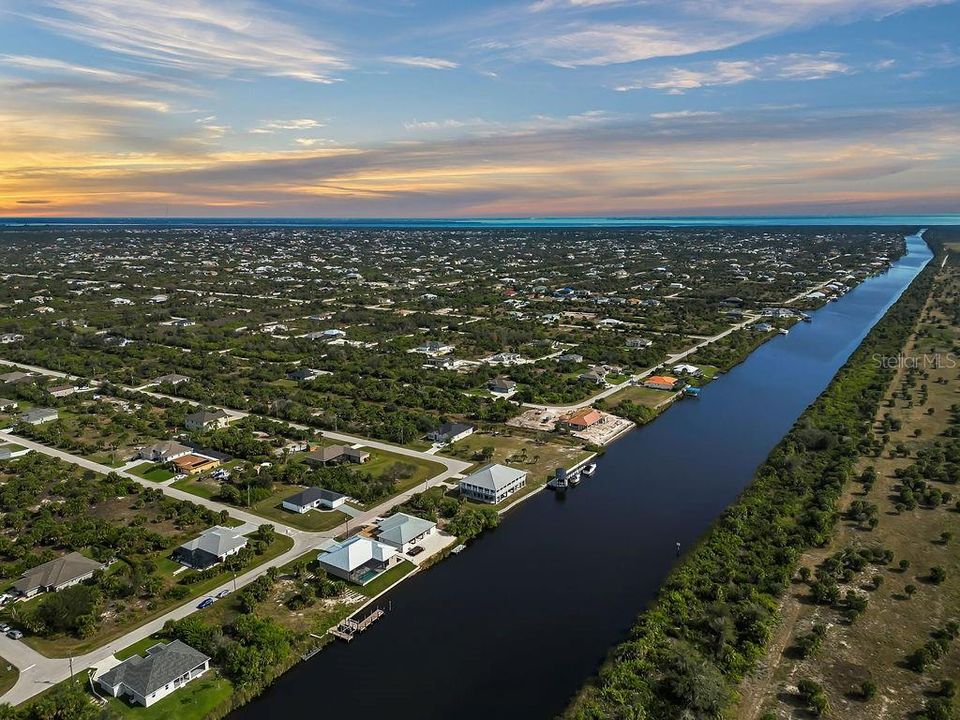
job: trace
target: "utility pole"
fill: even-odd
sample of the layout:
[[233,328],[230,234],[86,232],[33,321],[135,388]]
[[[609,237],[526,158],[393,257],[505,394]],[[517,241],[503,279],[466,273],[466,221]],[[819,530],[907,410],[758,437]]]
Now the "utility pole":
[[73,660],[72,656],[69,657],[70,679],[73,680],[74,676],[73,664]]

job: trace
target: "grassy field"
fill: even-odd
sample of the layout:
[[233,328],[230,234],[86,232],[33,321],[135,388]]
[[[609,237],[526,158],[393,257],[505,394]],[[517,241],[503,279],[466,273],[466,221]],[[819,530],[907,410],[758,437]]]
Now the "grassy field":
[[133,720],[204,720],[211,711],[227,699],[233,691],[233,686],[227,679],[218,676],[215,670],[209,670],[205,675],[152,705],[148,708],[132,705],[120,699],[107,697],[108,708],[116,712],[123,718]]
[[0,697],[15,685],[19,676],[19,671],[4,658],[0,657]]
[[351,588],[368,597],[373,597],[379,594],[400,580],[415,569],[416,565],[404,559],[403,561],[364,586],[351,586]]
[[115,653],[114,656],[119,660],[124,660],[134,655],[145,655],[145,651],[159,642],[167,642],[168,640],[158,635],[151,635]]
[[[960,540],[943,541],[941,533],[960,536],[960,513],[953,504],[897,510],[901,483],[896,473],[916,462],[916,451],[941,439],[951,420],[951,407],[957,403],[957,369],[927,367],[925,376],[911,383],[904,368],[898,372],[877,415],[878,425],[887,412],[902,423],[901,429],[889,430],[889,440],[881,457],[861,458],[856,472],[873,465],[878,477],[871,488],[852,481],[840,503],[842,509],[859,500],[877,505],[877,523],[874,530],[847,518],[840,522],[828,547],[812,550],[801,558],[801,566],[813,570],[831,555],[847,548],[883,548],[893,553],[893,561],[885,565],[870,565],[840,586],[843,594],[849,589],[868,599],[865,612],[853,622],[830,606],[814,604],[808,584],[797,578],[781,604],[781,621],[757,673],[742,685],[740,702],[730,716],[736,720],[756,720],[765,716],[779,719],[812,717],[799,701],[795,688],[801,677],[821,683],[831,709],[826,716],[854,720],[896,720],[914,716],[938,690],[941,680],[960,677],[960,642],[955,641],[939,663],[920,674],[905,667],[905,657],[929,640],[930,633],[952,620],[960,620]],[[950,320],[935,303],[928,306],[919,330],[904,349],[903,357],[917,357],[951,350],[960,338],[960,331],[931,324]],[[820,648],[804,657],[797,640],[810,634],[816,623],[828,628]],[[934,565],[946,569],[946,580],[936,585],[928,576]],[[859,689],[864,681],[876,685],[875,697],[865,699]],[[942,278],[934,288],[934,298],[948,298]],[[899,443],[909,452],[907,457],[891,456]],[[926,400],[922,399],[921,383],[929,390]],[[953,294],[960,288],[953,274]],[[949,485],[930,483],[944,491]],[[960,718],[956,700],[953,717]]]
[[155,463],[147,461],[131,468],[128,472],[144,479],[154,482],[161,483],[174,477],[174,473],[168,469],[161,463]]
[[[489,432],[477,432],[442,451],[443,455],[475,463],[473,470],[488,462],[500,463],[527,470],[529,474],[529,481],[546,480],[548,476],[552,476],[557,467],[571,467],[590,455],[581,445],[557,439],[547,441],[537,440],[518,431],[509,430],[495,433]],[[477,455],[485,448],[492,448],[493,452],[490,460],[482,460]]]
[[669,401],[674,394],[673,392],[644,387],[639,385],[634,385],[623,389],[606,398],[606,408],[613,413],[622,402],[630,401],[638,405],[654,408],[661,404]]

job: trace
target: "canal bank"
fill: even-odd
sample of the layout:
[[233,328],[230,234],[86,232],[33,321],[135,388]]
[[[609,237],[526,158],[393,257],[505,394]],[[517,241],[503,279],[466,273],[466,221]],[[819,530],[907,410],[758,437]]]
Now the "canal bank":
[[390,594],[395,609],[387,620],[349,646],[335,646],[290,671],[260,698],[232,716],[237,720],[312,711],[385,712],[405,718],[551,717],[556,714],[624,634],[676,561],[675,542],[689,548],[739,492],[803,409],[820,393],[867,332],[931,257],[921,239],[911,238],[907,253],[889,273],[869,279],[840,300],[817,311],[812,324],[803,324],[759,348],[746,361],[704,389],[699,402],[682,403],[655,422],[638,430],[607,449],[596,474],[564,499],[542,494],[516,508],[510,521],[478,541],[466,552],[404,583]]

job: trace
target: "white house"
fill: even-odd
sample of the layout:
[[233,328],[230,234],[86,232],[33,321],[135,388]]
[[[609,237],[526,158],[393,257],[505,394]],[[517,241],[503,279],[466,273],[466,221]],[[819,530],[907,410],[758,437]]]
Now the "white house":
[[138,454],[140,458],[156,462],[166,463],[187,455],[193,452],[191,448],[175,441],[164,441],[154,445],[144,447],[139,449]]
[[133,703],[148,707],[204,674],[209,668],[209,657],[179,640],[175,640],[167,644],[159,643],[147,649],[146,656],[134,655],[99,676],[97,682],[103,690],[114,697],[126,697]]
[[281,504],[283,508],[289,511],[301,514],[305,513],[312,509],[320,508],[327,510],[333,510],[344,504],[346,500],[346,496],[333,491],[317,487],[309,487],[303,491],[295,494],[283,500]]
[[526,471],[498,464],[489,464],[459,481],[459,488],[462,496],[478,501],[495,504],[500,502],[524,487],[527,475]]
[[430,432],[426,437],[432,441],[438,443],[452,444],[473,434],[475,429],[472,425],[460,423],[443,423],[435,430]]
[[398,549],[401,552],[407,552],[425,538],[433,534],[437,525],[434,522],[400,512],[378,521],[377,540]]
[[336,544],[318,558],[320,566],[328,573],[359,585],[365,585],[388,569],[397,552],[395,548],[382,542],[358,535],[354,535],[341,543]]

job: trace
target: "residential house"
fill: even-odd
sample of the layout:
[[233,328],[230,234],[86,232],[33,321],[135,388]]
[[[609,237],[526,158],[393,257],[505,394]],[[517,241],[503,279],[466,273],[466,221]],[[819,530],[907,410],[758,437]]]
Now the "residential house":
[[320,447],[307,454],[304,459],[308,464],[315,465],[323,465],[338,464],[346,462],[361,464],[369,460],[370,456],[369,452],[347,446],[338,445]]
[[680,375],[687,375],[695,377],[700,377],[703,373],[699,367],[693,365],[681,363],[673,366],[672,371]]
[[160,385],[165,384],[175,386],[188,382],[192,379],[188,376],[175,373],[171,373],[157,377],[153,382]]
[[19,407],[19,403],[14,400],[4,398],[0,398],[0,412],[10,411],[15,410]]
[[569,354],[560,355],[557,359],[558,363],[580,364],[584,362],[584,356],[579,354],[573,353],[567,353]]
[[228,423],[230,417],[226,412],[221,409],[215,410],[203,410],[186,416],[185,421],[185,427],[189,430],[196,431],[218,429],[224,428]]
[[313,380],[320,376],[320,371],[305,367],[300,367],[288,372],[287,377],[288,379],[301,382]]
[[397,513],[377,522],[378,528],[376,532],[377,540],[393,547],[402,552],[407,552],[424,539],[434,533],[436,526],[434,522],[401,512]]
[[497,376],[488,383],[488,389],[492,392],[502,394],[507,394],[515,390],[517,384],[513,381],[503,376]]
[[171,462],[177,472],[186,475],[197,475],[214,469],[220,466],[221,462],[220,460],[201,455],[195,454],[191,453],[176,457]]
[[649,339],[637,337],[633,337],[626,340],[626,347],[633,349],[643,349],[652,346],[653,342]]
[[60,397],[65,397],[74,394],[80,389],[76,384],[70,383],[65,383],[47,387],[47,390],[51,396],[59,398]]
[[98,677],[97,682],[102,689],[113,697],[125,697],[132,703],[148,707],[203,675],[209,668],[209,657],[178,639],[166,644],[158,643],[147,649],[145,656],[135,654]]
[[607,373],[601,368],[594,367],[582,373],[578,377],[579,380],[592,383],[598,385],[604,385],[606,382],[605,378]]
[[333,491],[317,487],[309,487],[303,491],[290,496],[284,499],[281,504],[283,509],[301,514],[305,513],[312,509],[334,510],[345,503],[347,496]]
[[198,569],[205,569],[222,562],[229,557],[237,553],[247,545],[248,541],[246,537],[237,533],[236,529],[215,526],[206,530],[198,537],[185,543],[177,548],[173,554],[174,559],[183,564]]
[[679,380],[675,377],[663,375],[658,375],[656,376],[652,376],[646,379],[643,384],[645,387],[662,390],[674,390],[678,384]]
[[431,432],[427,436],[428,439],[436,443],[452,444],[471,435],[475,429],[472,425],[460,423],[445,423],[440,425],[437,429]]
[[520,354],[508,352],[500,352],[486,359],[489,364],[511,364],[519,362],[522,358]]
[[459,481],[459,488],[461,495],[467,498],[482,502],[494,504],[502,501],[525,486],[527,472],[499,464],[491,463]]
[[175,441],[164,441],[153,445],[140,448],[138,452],[138,456],[143,459],[156,462],[167,463],[193,453],[191,448]]
[[604,415],[599,411],[591,407],[587,407],[580,410],[562,421],[563,425],[575,431],[583,431],[596,424],[604,421]]
[[455,348],[454,346],[436,341],[427,341],[413,350],[419,353],[436,356],[439,355],[445,355],[451,353]]
[[61,557],[40,565],[27,571],[13,584],[12,589],[18,594],[23,597],[29,598],[41,592],[54,592],[80,583],[91,578],[96,571],[105,566],[76,552],[71,552]]
[[381,542],[359,535],[355,535],[332,546],[318,558],[321,568],[330,574],[359,585],[365,585],[388,569],[396,557],[396,548]]
[[14,333],[4,333],[0,335],[0,344],[9,344],[21,341],[25,338],[22,334]]
[[23,383],[36,382],[36,376],[31,373],[29,373],[18,371],[13,371],[4,374],[0,374],[0,381],[4,384],[19,384]]
[[28,410],[20,415],[20,421],[32,425],[39,425],[48,422],[57,420],[59,416],[57,409],[47,408],[33,408]]

